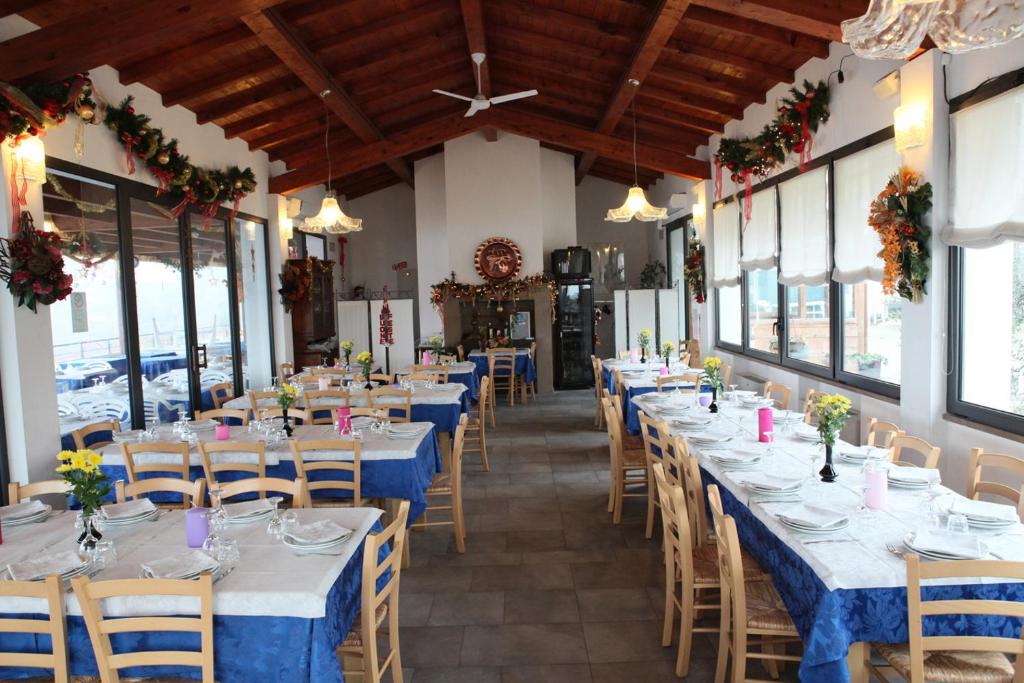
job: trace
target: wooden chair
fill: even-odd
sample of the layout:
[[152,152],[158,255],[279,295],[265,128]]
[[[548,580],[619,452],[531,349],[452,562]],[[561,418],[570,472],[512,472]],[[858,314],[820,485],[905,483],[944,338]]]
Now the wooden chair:
[[457,362],[460,362],[461,359],[458,358],[457,354],[441,354],[434,360],[438,363],[443,364],[449,364]]
[[72,436],[76,449],[80,450],[88,448],[95,449],[114,443],[113,440],[103,440],[86,443],[86,438],[92,434],[102,432],[110,432],[111,434],[121,431],[119,419],[110,419],[112,420],[93,423],[72,431]]
[[[303,479],[310,494],[311,507],[361,507],[363,503],[361,495],[361,442],[353,439],[293,440],[289,441],[297,476]],[[338,479],[309,480],[309,472],[332,472],[347,473],[352,477],[346,480]],[[314,491],[352,491],[352,497],[336,496],[311,498]],[[305,460],[305,455],[325,451],[347,455],[332,455],[330,459]]]
[[225,382],[215,384],[210,387],[211,400],[215,409],[220,409],[226,401],[231,399],[234,394],[233,384],[229,382]]
[[478,402],[475,415],[472,414],[472,408],[466,426],[467,442],[464,446],[463,452],[479,452],[483,471],[490,472],[486,441],[486,413],[490,406],[493,419],[493,409],[490,405],[489,397],[490,389],[490,379],[487,375],[481,379]]
[[[164,475],[171,475],[183,481],[190,481],[189,469],[190,459],[190,453],[189,444],[184,442],[146,442],[136,443],[122,442],[120,446],[125,466],[130,483],[135,483],[141,480],[140,474],[158,473]],[[135,458],[135,454],[148,454],[159,453],[169,454],[179,457],[180,461],[172,463],[150,464],[137,464]],[[181,509],[189,509],[189,495],[183,492]],[[161,503],[157,506],[168,509],[178,509],[179,506],[166,503]]]
[[411,421],[411,401],[412,391],[405,389],[386,386],[374,389],[370,392],[371,408],[388,411],[390,421],[394,422],[407,423]]
[[[1024,497],[1022,497],[1022,488],[1019,483],[1024,477],[1024,459],[1015,456],[986,452],[981,448],[972,448],[968,472],[967,498],[978,500],[983,493],[997,496],[1008,500],[1017,505],[1019,510],[1024,504]],[[1018,486],[1011,486],[1006,483],[982,479],[983,469],[988,470],[989,468],[1002,471],[1001,479],[1006,480],[1012,477],[1018,482]]]
[[[424,529],[436,526],[453,526],[456,548],[458,554],[464,554],[466,534],[462,498],[462,461],[466,427],[468,416],[463,414],[457,427],[450,456],[443,456],[442,472],[437,473],[425,493],[428,498],[446,498],[446,502],[439,505],[428,505],[421,520],[411,525],[410,528]],[[427,521],[428,514],[435,511],[450,511],[452,519],[447,521]]]
[[729,387],[732,379],[733,365],[723,362],[722,367],[723,387],[727,390]]
[[[778,662],[801,662],[801,656],[784,654],[786,644],[802,642],[778,593],[770,582],[745,582],[743,564],[736,525],[732,517],[724,514],[717,485],[709,485],[707,492],[717,538],[718,562],[720,574],[720,600],[721,620],[715,681],[723,682],[731,658],[732,666],[732,683],[756,683],[757,679],[747,678],[747,659],[761,659],[772,678],[778,678]],[[759,652],[750,651],[751,647],[759,648]]]
[[309,508],[309,494],[306,480],[300,476],[294,480],[272,477],[254,477],[226,483],[220,486],[222,501],[227,502],[227,499],[239,495],[251,493],[283,493],[291,498],[291,508]]
[[[644,448],[648,482],[653,482],[653,464],[662,462],[663,454],[667,454],[671,448],[670,442],[671,438],[667,423],[652,418],[644,412],[640,412],[641,435]],[[660,509],[660,498],[655,486],[648,486],[648,498],[645,533],[645,538],[652,538],[653,534],[656,511]]]
[[788,410],[790,405],[791,389],[785,385],[778,383],[769,381],[765,383],[763,394],[765,398],[773,399],[776,408],[783,410]]
[[905,459],[905,451],[917,452],[923,459],[923,468],[937,468],[941,452],[941,448],[933,446],[921,438],[910,436],[903,434],[898,434],[891,440],[891,454],[892,462],[899,466],[919,466],[913,462]]
[[188,497],[191,506],[202,506],[205,501],[205,487],[206,481],[203,477],[190,482],[190,481],[167,477],[148,478],[132,483],[127,483],[122,480],[115,481],[115,493],[117,502],[121,503],[131,499],[138,499],[155,492],[167,492],[178,493]]
[[627,359],[631,356],[631,351],[629,350],[625,350],[623,351],[619,351],[617,355],[618,359],[621,360]]
[[628,449],[643,449],[642,436],[629,434],[627,430],[624,413],[622,399],[618,394],[606,394],[606,396],[612,403],[617,419],[619,423],[623,441],[624,448]]
[[210,410],[197,412],[194,419],[198,420],[213,419],[225,424],[227,419],[236,419],[240,421],[242,426],[248,425],[250,411],[246,409],[215,408]]
[[906,435],[895,423],[889,422],[881,421],[876,418],[871,418],[868,425],[866,443],[868,446],[886,448],[891,448],[893,440],[896,436]]
[[11,482],[8,486],[8,498],[9,504],[15,504],[28,499],[43,495],[53,495],[57,494],[66,495],[71,491],[70,486],[63,480],[45,480],[26,484],[21,484],[17,482]]
[[[649,483],[647,475],[648,469],[643,449],[624,448],[622,425],[616,414],[611,398],[603,398],[602,403],[605,415],[609,444],[611,479],[610,483],[608,511],[613,513],[613,523],[617,525],[621,522],[623,500],[627,497],[647,497],[647,487]],[[634,487],[643,487],[643,491],[631,492],[627,490]]]
[[591,359],[594,377],[595,397],[595,412],[594,425],[596,429],[601,429],[604,425],[603,409],[601,403],[603,396],[604,383],[601,362],[595,355],[591,355]]
[[713,546],[708,547],[713,552],[695,556],[686,499],[683,489],[669,482],[671,468],[660,462],[653,465],[652,470],[661,505],[665,570],[664,616],[662,646],[667,647],[672,644],[676,615],[680,618],[679,645],[674,673],[679,677],[687,677],[689,668],[694,633],[718,633],[718,626],[697,627],[696,623],[703,613],[718,614],[721,604],[709,592],[719,588],[719,572]]
[[498,389],[507,389],[509,406],[514,406],[517,378],[515,372],[515,366],[516,360],[515,349],[509,348],[487,350],[488,366],[488,375],[491,379],[492,402],[496,402],[496,394]]
[[448,383],[449,369],[447,365],[439,364],[432,364],[428,365],[416,364],[413,367],[413,375],[421,373],[425,373],[433,376],[434,381],[438,383]]
[[279,372],[278,379],[282,382],[286,381],[290,376],[294,374],[294,363],[290,361],[286,361],[279,364]]
[[803,403],[803,422],[809,425],[816,425],[816,401],[817,397],[821,392],[814,389],[809,389]]
[[457,350],[458,361],[461,362],[465,361],[466,356],[465,351],[463,344],[458,344],[456,348]]
[[64,606],[64,592],[61,580],[57,575],[51,575],[44,581],[24,581],[0,580],[0,597],[29,598],[41,599],[47,602],[48,619],[22,618],[9,617],[0,620],[0,633],[37,634],[35,640],[39,640],[38,636],[49,636],[52,645],[50,654],[7,651],[0,644],[0,664],[6,667],[18,667],[52,669],[54,683],[67,683],[69,679]]
[[[261,478],[266,476],[265,441],[204,441],[198,445],[205,477],[211,489],[219,487],[225,482],[218,481],[218,474],[224,472],[239,472]],[[236,458],[226,457],[219,457],[213,454],[241,454],[244,453],[250,454],[256,462],[243,462]]]
[[337,389],[317,390],[306,390],[302,398],[304,407],[311,415],[311,424],[334,424],[336,417],[336,412],[338,408],[350,406],[350,394],[347,390]]
[[656,385],[658,393],[675,390],[675,385],[685,383],[694,383],[694,388],[680,388],[680,391],[684,391],[698,394],[700,389],[700,373],[684,373],[673,375],[664,375],[656,377]]
[[[300,408],[293,407],[288,409],[288,417],[293,425],[297,424],[308,425],[312,424],[312,419],[310,411]],[[263,408],[258,414],[262,420],[283,417],[284,412],[280,407]]]
[[623,378],[620,370],[616,368],[612,368],[611,373],[613,379],[614,387],[610,390],[606,388],[612,395],[619,397],[620,401],[625,394],[625,390]]
[[[399,590],[402,564],[407,538],[407,525],[410,503],[404,500],[399,505],[394,521],[380,533],[368,535],[364,543],[362,577],[368,577],[361,582],[361,612],[352,629],[338,650],[343,659],[343,673],[347,679],[360,679],[366,683],[381,683],[384,673],[390,669],[392,683],[404,683],[399,638]],[[378,651],[378,631],[387,619],[388,653],[383,659]],[[384,560],[380,559],[380,549],[390,544],[390,553]]]
[[260,401],[277,398],[277,391],[273,390],[250,390],[248,394],[250,401],[250,406],[254,416],[258,416],[264,408],[260,406]]
[[[133,667],[167,665],[193,667],[201,669],[203,683],[214,683],[214,656],[212,575],[205,574],[194,580],[147,579],[127,579],[93,582],[86,576],[75,577],[71,583],[82,610],[102,683],[119,683],[119,669]],[[151,597],[155,596],[178,596],[198,599],[199,608],[197,617],[173,616],[155,616],[104,618],[102,604],[104,600],[131,597]],[[159,650],[123,651],[132,641],[125,641],[119,645],[119,652],[114,654],[110,638],[110,634],[169,631],[199,634],[200,650]]]
[[375,382],[382,385],[391,385],[394,380],[393,374],[389,373],[370,373],[366,381]]
[[[483,421],[489,412],[491,427],[494,428],[496,424],[495,409],[494,410],[495,400],[495,393],[493,387],[493,381],[489,375],[485,375],[480,381],[479,398],[480,403],[485,401],[483,409],[479,410],[479,418]],[[486,392],[486,400],[483,398]]]
[[[909,554],[906,558],[908,622],[908,644],[874,644],[872,648],[885,659],[889,666],[878,666],[871,663],[869,654],[865,659],[865,666],[881,681],[889,681],[882,671],[895,673],[909,683],[924,683],[928,681],[993,681],[1019,683],[1024,680],[1024,636],[1009,637],[969,635],[970,630],[957,635],[923,636],[925,618],[949,620],[984,619],[984,615],[1006,618],[1017,623],[1024,617],[1024,606],[1021,602],[991,598],[963,598],[956,600],[922,599],[922,580],[955,579],[954,583],[976,583],[962,579],[999,578],[1017,581],[1024,579],[1024,563],[986,560],[921,562],[917,555]],[[1009,661],[1008,654],[1014,656],[1015,662]]]
[[536,400],[537,392],[537,375],[536,371],[537,363],[537,345],[535,341],[532,341],[530,348],[530,358],[535,368],[535,376],[533,382],[526,382],[525,375],[522,377],[523,395],[524,404],[528,397],[532,396],[533,399]]

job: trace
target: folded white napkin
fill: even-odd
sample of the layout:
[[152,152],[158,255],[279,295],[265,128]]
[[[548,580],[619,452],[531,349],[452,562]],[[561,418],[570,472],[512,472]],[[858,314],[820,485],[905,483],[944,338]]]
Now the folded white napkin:
[[887,459],[890,453],[889,449],[869,446],[845,446],[840,448],[840,454],[847,456],[854,459]]
[[236,519],[255,515],[273,509],[273,506],[269,499],[264,498],[235,503],[221,505],[228,519]]
[[46,509],[46,505],[38,500],[29,500],[18,503],[2,507],[0,507],[0,521],[7,520],[16,520],[31,516],[42,512]]
[[978,559],[984,555],[978,536],[970,534],[955,533],[942,530],[933,530],[928,529],[915,532],[913,543],[914,548],[926,552],[939,553],[956,557],[960,559]]
[[672,422],[677,425],[684,426],[704,426],[710,424],[711,420],[706,418],[687,416],[683,416],[675,419]]
[[935,469],[911,467],[906,467],[894,466],[889,469],[888,474],[888,479],[894,481],[905,483],[940,483],[940,475],[939,470]]
[[745,453],[733,451],[716,451],[708,455],[711,459],[721,462],[730,463],[734,462],[739,463],[746,463],[755,462],[760,460],[760,455],[755,453]]
[[826,507],[811,504],[801,503],[777,515],[780,519],[794,523],[798,525],[823,529],[839,526],[849,520],[849,515]]
[[82,567],[85,563],[75,551],[68,550],[54,554],[50,554],[10,564],[6,567],[13,580],[32,581],[40,580],[53,574],[62,575]]
[[978,501],[958,496],[950,507],[950,514],[961,514],[973,519],[988,521],[999,521],[1016,522],[1020,521],[1016,510],[1013,506],[983,501]]
[[755,474],[750,475],[742,479],[740,483],[767,491],[775,491],[779,492],[794,491],[802,485],[802,480],[797,480],[785,478],[766,473]]
[[344,538],[352,534],[353,531],[330,520],[321,520],[308,524],[299,526],[287,533],[286,537],[293,542],[310,545],[330,542]]
[[215,571],[219,566],[218,562],[201,550],[191,550],[184,553],[179,553],[141,564],[144,575],[150,578],[158,578],[177,579],[195,576],[205,571]]
[[106,504],[101,507],[101,514],[105,519],[112,520],[124,519],[137,517],[157,509],[150,499],[142,498],[121,503]]

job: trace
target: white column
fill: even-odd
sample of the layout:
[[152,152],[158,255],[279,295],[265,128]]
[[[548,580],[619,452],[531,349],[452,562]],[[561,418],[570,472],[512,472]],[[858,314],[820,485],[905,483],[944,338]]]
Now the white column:
[[[54,478],[55,457],[60,449],[60,441],[51,325],[49,307],[40,305],[37,314],[25,307],[16,307],[16,301],[4,287],[0,291],[0,378],[4,393],[4,416],[6,425],[7,451],[12,481],[25,482]],[[9,145],[2,144],[3,153],[0,161],[0,211],[0,237],[10,237],[12,225],[10,188],[7,181],[11,162]],[[37,228],[43,228],[43,212],[41,182],[30,182],[25,209],[32,213]]]
[[[287,197],[275,194],[268,194],[268,223],[270,251],[269,255],[271,287],[273,291],[273,304],[272,308],[275,345],[275,358],[278,365],[284,362],[293,360],[293,345],[291,319],[291,314],[285,311],[276,290],[281,286],[278,277],[288,257],[288,246],[290,219],[287,215]],[[274,367],[272,374],[277,376],[277,369]]]

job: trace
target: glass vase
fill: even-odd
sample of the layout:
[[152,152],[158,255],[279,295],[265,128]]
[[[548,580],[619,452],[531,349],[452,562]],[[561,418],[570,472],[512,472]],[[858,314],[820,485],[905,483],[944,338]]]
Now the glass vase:
[[80,514],[81,528],[81,532],[77,539],[79,554],[84,558],[93,556],[97,543],[102,539],[102,534],[98,529],[98,516],[96,511],[83,509]]
[[[717,404],[717,387],[712,387],[712,400],[709,406],[710,413],[719,413],[719,408]],[[699,385],[698,388],[699,391]]]
[[282,411],[283,429],[285,433],[289,437],[293,437],[293,428],[290,422],[288,414],[288,408],[283,408]]
[[833,446],[830,444],[825,444],[825,464],[819,473],[822,481],[828,483],[834,482],[837,478],[838,474],[833,464]]

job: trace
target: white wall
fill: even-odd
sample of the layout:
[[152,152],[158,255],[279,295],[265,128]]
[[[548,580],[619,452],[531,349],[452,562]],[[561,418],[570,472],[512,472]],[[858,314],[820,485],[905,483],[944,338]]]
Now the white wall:
[[442,320],[430,300],[431,286],[449,276],[451,270],[448,249],[448,231],[446,215],[445,176],[445,154],[440,154],[414,162],[417,271],[419,311],[419,332],[421,339],[440,334],[443,328]]
[[575,160],[573,156],[554,151],[546,148],[540,148],[540,155],[542,215],[542,247],[544,259],[540,270],[550,270],[550,253],[554,250],[577,245],[577,230],[575,170]]
[[[588,175],[577,187],[575,195],[577,223],[577,238],[580,245],[590,245],[609,243],[622,245],[625,255],[625,274],[630,287],[639,287],[639,275],[651,256],[650,238],[656,233],[656,224],[633,221],[626,223],[617,223],[604,220],[608,209],[620,206],[626,197],[629,188],[625,185]],[[663,253],[660,257],[664,262]]]

